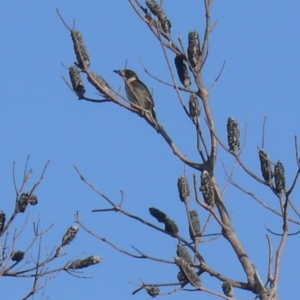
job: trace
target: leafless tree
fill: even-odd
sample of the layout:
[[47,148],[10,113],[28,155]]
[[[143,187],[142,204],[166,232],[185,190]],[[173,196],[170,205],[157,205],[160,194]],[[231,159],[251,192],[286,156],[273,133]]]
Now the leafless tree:
[[[299,177],[300,167],[296,138],[295,142],[297,165],[298,170],[290,187],[286,187],[284,166],[279,161],[273,164],[263,146],[258,150],[257,161],[261,168],[261,174],[255,174],[240,157],[245,143],[240,142],[240,129],[236,120],[229,116],[227,126],[227,142],[222,141],[217,133],[210,103],[210,91],[220,78],[224,65],[210,88],[205,86],[203,76],[203,67],[207,60],[211,32],[215,29],[216,23],[212,22],[211,12],[212,0],[203,0],[205,11],[205,29],[202,34],[192,30],[188,36],[188,44],[185,46],[180,36],[177,41],[171,34],[171,22],[164,11],[163,2],[158,3],[152,0],[147,0],[145,5],[138,0],[129,0],[129,4],[143,23],[148,27],[160,45],[172,78],[172,82],[166,82],[154,76],[145,68],[145,72],[162,84],[174,88],[181,104],[183,113],[190,119],[195,135],[199,160],[195,161],[184,155],[160,122],[142,105],[134,104],[100,76],[90,70],[90,59],[81,32],[68,26],[58,11],[59,16],[71,34],[77,62],[69,68],[71,84],[65,81],[80,100],[95,102],[108,102],[116,104],[140,117],[159,134],[177,158],[190,170],[194,171],[192,192],[185,172],[178,179],[177,185],[180,199],[185,209],[183,217],[187,216],[190,237],[180,236],[177,224],[165,213],[154,207],[149,207],[149,212],[158,222],[163,223],[162,227],[126,210],[123,205],[123,193],[120,202],[112,200],[86,179],[79,169],[75,166],[76,171],[85,184],[106,201],[110,208],[94,209],[95,213],[116,212],[165,235],[166,239],[172,237],[179,243],[174,251],[175,258],[166,259],[152,256],[134,248],[135,252],[128,251],[87,227],[77,214],[76,221],[87,232],[121,253],[138,259],[143,258],[165,264],[173,264],[178,266],[178,280],[174,282],[142,283],[132,294],[145,290],[153,297],[165,294],[160,289],[170,288],[167,293],[172,293],[182,290],[188,290],[190,284],[194,291],[202,291],[212,294],[217,298],[234,299],[234,290],[241,289],[255,295],[255,299],[268,300],[278,299],[278,289],[282,255],[289,233],[289,223],[300,224],[298,210],[290,198]],[[223,148],[226,153],[234,159],[231,172],[224,169],[228,185],[232,185],[261,205],[265,209],[278,216],[282,225],[282,231],[277,234],[281,240],[275,250],[270,237],[275,233],[269,230],[266,237],[269,248],[269,263],[267,271],[267,278],[263,280],[234,229],[224,198],[226,188],[222,190],[216,176],[216,162],[218,155],[218,147]],[[246,278],[244,281],[233,278],[212,267],[198,247],[209,236],[211,244],[216,239],[223,239],[228,242],[244,272]],[[278,201],[271,207],[262,199],[234,179],[234,174],[237,167],[241,168],[249,178],[272,192]],[[85,74],[88,80],[102,96],[101,100],[87,97],[81,74]],[[210,289],[201,284],[201,278],[205,272],[222,286],[223,294],[218,291]],[[130,78],[126,77],[126,73],[119,72],[132,94],[139,98]],[[199,210],[207,212],[207,218],[201,229],[198,214]],[[219,232],[215,234],[207,234],[212,223],[218,224]],[[190,209],[189,203],[192,195],[198,205],[198,210]],[[196,89],[191,89],[191,81],[196,85]],[[188,104],[183,95],[189,95]],[[201,44],[199,36],[204,36]],[[177,75],[181,83],[177,84]],[[291,212],[295,217],[289,216]]]
[[29,225],[28,218],[25,221],[22,228],[14,229],[14,222],[19,215],[28,211],[28,206],[38,204],[38,199],[35,193],[44,178],[45,173],[50,161],[47,162],[42,172],[38,181],[29,189],[27,187],[33,173],[33,168],[28,169],[29,157],[28,155],[22,180],[19,188],[16,179],[16,163],[13,164],[13,179],[16,197],[14,209],[11,215],[7,217],[5,211],[0,211],[0,277],[8,277],[16,279],[25,278],[32,278],[32,285],[22,299],[29,299],[39,291],[43,297],[47,284],[61,272],[65,272],[77,277],[83,277],[76,274],[76,270],[91,266],[100,262],[101,258],[98,256],[91,256],[80,259],[68,261],[58,267],[52,264],[60,257],[66,255],[64,248],[74,240],[79,229],[79,227],[75,225],[70,226],[65,232],[61,239],[56,246],[52,246],[52,250],[45,253],[44,248],[49,249],[45,241],[46,237],[53,225],[43,230],[40,229],[40,218],[33,225],[33,234],[31,238],[26,235],[27,245],[25,249],[19,249],[17,245],[19,241],[25,234],[25,228]]

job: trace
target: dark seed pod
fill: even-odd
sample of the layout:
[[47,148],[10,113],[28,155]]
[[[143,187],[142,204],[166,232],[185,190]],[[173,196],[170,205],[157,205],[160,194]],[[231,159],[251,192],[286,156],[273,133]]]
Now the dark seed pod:
[[177,275],[177,278],[180,283],[181,283],[181,287],[182,287],[186,284],[188,280],[184,273],[181,271],[179,271]]
[[164,223],[165,227],[165,231],[166,231],[172,234],[176,234],[180,231],[179,230],[176,224],[173,220],[169,219],[167,215],[161,211],[154,207],[150,207],[149,210],[150,214],[157,219],[160,223]]
[[74,51],[76,56],[77,62],[77,66],[81,69],[88,68],[90,65],[90,60],[86,47],[84,43],[82,34],[78,31],[73,29],[72,31],[71,29],[71,36],[73,43]]
[[155,21],[152,16],[152,14],[148,12],[148,13],[145,14],[145,19],[152,23],[156,22]]
[[187,66],[184,60],[184,56],[182,55],[176,55],[175,60],[175,64],[180,82],[187,88],[188,87],[191,85],[191,81]]
[[73,225],[74,226],[70,226],[67,230],[62,239],[61,247],[62,246],[64,246],[71,243],[74,240],[79,229],[77,226]]
[[28,193],[22,193],[19,198],[17,202],[16,208],[16,212],[24,213],[27,207],[28,203]]
[[149,210],[150,214],[157,219],[158,222],[163,223],[164,223],[167,218],[167,215],[161,211],[154,207],[150,207]]
[[222,289],[224,294],[228,297],[232,297],[234,296],[234,292],[232,284],[228,281],[224,281],[222,285]]
[[89,72],[88,76],[87,77],[88,81],[103,95],[109,94],[110,92],[109,88],[110,88],[109,84],[100,76],[93,72]]
[[31,205],[36,205],[38,202],[38,200],[36,196],[32,194],[33,195],[30,195],[28,199],[28,203]]
[[100,262],[102,258],[99,256],[90,256],[88,257],[83,259],[79,259],[68,263],[64,268],[65,270],[74,269],[72,270],[85,268],[91,266]]
[[273,175],[273,173],[270,164],[269,159],[269,155],[262,149],[260,150],[259,151],[259,156],[260,164],[262,175],[266,182],[268,182],[272,179]]
[[3,229],[5,224],[6,216],[4,212],[2,211],[0,211],[0,233],[1,233]]
[[170,20],[169,20],[166,18],[159,18],[161,25],[162,28],[165,33],[170,34],[171,24]]
[[240,149],[240,145],[239,136],[240,134],[237,121],[233,118],[230,117],[229,119],[228,117],[227,128],[228,144],[231,151],[236,152]]
[[201,185],[200,190],[202,193],[205,203],[210,206],[214,206],[215,204],[215,194],[214,190],[209,173],[205,170],[202,172],[201,179]]
[[200,45],[200,41],[199,36],[197,31],[194,30],[190,32],[188,36],[188,50],[187,48],[188,59],[192,68],[195,68],[201,54]]
[[175,257],[175,262],[180,269],[188,279],[191,284],[196,287],[200,287],[201,286],[201,282],[200,279],[192,267],[183,259],[179,257]]
[[22,198],[22,202],[26,203],[24,202],[26,202],[31,205],[36,205],[38,202],[37,197],[35,195],[28,193],[22,193],[20,197],[21,200]]
[[188,264],[192,265],[193,263],[192,259],[186,248],[180,245],[177,246],[177,250],[176,252],[179,258],[184,259]]
[[16,262],[20,262],[24,257],[25,253],[21,251],[13,251],[11,255],[11,260]]
[[38,202],[37,197],[35,195],[28,193],[22,193],[20,196],[18,202],[17,200],[16,210],[17,212],[24,213],[26,209],[28,204],[32,205],[36,205]]
[[169,233],[174,234],[176,235],[179,231],[179,229],[176,223],[172,220],[168,218],[166,218],[164,222],[165,226],[165,231]]
[[196,94],[195,93],[191,93],[189,101],[189,110],[190,116],[194,124],[197,124],[198,122],[198,118],[200,115],[200,110],[198,98]]
[[152,0],[146,0],[146,4],[150,10],[158,19],[161,25],[162,30],[167,34],[170,34],[171,24],[162,8],[156,1]]
[[78,69],[75,65],[72,65],[69,69],[69,75],[71,82],[73,90],[75,91],[79,99],[80,99],[84,96],[85,92],[85,90],[82,79],[80,73]]
[[152,0],[146,0],[146,4],[147,6],[150,10],[155,16],[159,16],[158,15],[159,6],[157,2],[156,4],[156,1]]
[[284,168],[281,162],[279,160],[275,165],[274,172],[275,182],[275,186],[277,193],[281,194],[282,193],[285,191],[285,173]]
[[188,212],[190,213],[189,214],[191,223],[189,227],[189,231],[191,239],[195,242],[195,240],[196,238],[201,236],[200,223],[197,210],[192,210]]
[[179,195],[180,200],[183,202],[187,202],[190,198],[190,190],[188,181],[186,177],[184,176],[180,176],[178,179],[177,184]]
[[154,298],[155,297],[158,295],[159,295],[160,290],[159,289],[157,286],[150,286],[146,288],[148,294]]

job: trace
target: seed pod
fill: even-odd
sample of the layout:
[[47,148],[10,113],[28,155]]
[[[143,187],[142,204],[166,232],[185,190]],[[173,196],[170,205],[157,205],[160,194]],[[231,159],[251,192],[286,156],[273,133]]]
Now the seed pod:
[[277,193],[281,194],[281,193],[285,191],[285,173],[284,168],[281,162],[279,160],[275,165],[274,172],[275,182],[275,186]]
[[62,246],[64,246],[71,243],[74,240],[79,229],[77,226],[73,225],[74,226],[70,226],[67,230],[62,239],[61,247]]
[[156,1],[152,0],[146,0],[146,4],[152,13],[156,16],[157,16],[159,21],[160,21],[161,27],[164,32],[168,34],[170,34],[171,23],[168,19],[165,13],[162,8]]
[[190,190],[188,181],[186,177],[184,176],[180,176],[178,179],[177,184],[179,195],[180,200],[183,202],[187,202],[190,198]]
[[175,60],[175,64],[180,82],[187,88],[188,87],[191,85],[191,82],[187,66],[185,62],[184,61],[184,56],[182,55],[176,55]]
[[16,262],[20,262],[24,257],[25,253],[21,251],[13,251],[11,255],[11,260]]
[[260,164],[262,175],[266,182],[268,182],[272,179],[273,175],[273,173],[270,164],[269,159],[269,155],[262,149],[260,150],[259,151],[259,156]]
[[231,151],[236,152],[240,149],[240,145],[239,136],[240,134],[237,121],[233,118],[230,117],[229,119],[228,117],[227,128],[228,144]]
[[199,101],[197,95],[195,93],[191,93],[189,101],[189,110],[190,116],[194,124],[197,124],[198,122],[198,117],[200,116],[200,112]]
[[154,298],[155,297],[158,295],[159,295],[160,290],[159,289],[157,286],[148,286],[150,287],[146,287],[147,293]]
[[28,199],[28,203],[31,205],[36,205],[38,202],[38,200],[36,196],[32,194],[33,195],[30,195]]
[[166,15],[164,15],[161,17],[160,18],[160,14],[158,17],[160,21],[162,29],[165,33],[170,34],[171,24],[170,19],[169,21],[166,17]]
[[181,257],[176,257],[175,260],[175,262],[180,269],[188,279],[190,283],[196,287],[200,287],[201,286],[201,282],[200,279],[194,270],[185,260],[180,258]]
[[5,224],[6,216],[4,212],[2,211],[0,211],[0,233],[1,233],[3,229]]
[[188,36],[188,50],[187,48],[188,59],[192,68],[195,68],[201,54],[200,45],[200,41],[198,32],[195,30],[194,30],[190,32]]
[[181,283],[181,287],[182,287],[186,284],[188,280],[184,273],[181,271],[179,271],[177,275],[177,278],[180,283]]
[[85,90],[82,79],[80,73],[78,69],[75,65],[72,65],[69,69],[69,75],[71,82],[73,90],[75,91],[79,99],[80,99],[84,96],[85,92]]
[[151,13],[147,12],[145,15],[145,19],[152,23],[155,23],[156,22],[153,18]]
[[79,259],[68,263],[66,265],[64,268],[65,270],[74,269],[72,270],[79,269],[80,269],[91,266],[91,265],[98,264],[101,260],[102,258],[99,256],[90,256],[88,257],[83,259]]
[[152,13],[156,16],[158,16],[158,13],[159,7],[158,3],[155,2],[157,1],[151,0],[146,0],[146,4]]
[[164,223],[167,218],[168,218],[166,214],[154,207],[150,207],[149,210],[150,214],[157,219],[158,222],[163,223]]
[[174,234],[176,235],[179,231],[179,229],[176,223],[172,220],[168,218],[166,218],[164,222],[165,226],[165,231],[169,233]]
[[150,207],[149,210],[150,214],[157,219],[160,223],[164,223],[165,227],[165,231],[166,231],[172,234],[176,234],[180,231],[179,230],[176,224],[173,220],[169,219],[167,215],[161,211],[154,207]]
[[28,203],[28,193],[22,193],[19,198],[17,202],[15,210],[16,210],[16,212],[24,213],[27,207]]
[[232,297],[234,296],[234,292],[232,284],[228,281],[224,281],[222,285],[222,289],[224,294],[228,297]]
[[103,95],[111,93],[110,92],[109,88],[110,88],[109,84],[100,76],[93,72],[89,72],[88,76],[87,77],[88,81]]
[[206,204],[213,207],[215,204],[215,194],[214,190],[209,173],[205,170],[202,172],[201,179],[201,185],[200,190],[202,193],[204,200]]
[[74,51],[76,56],[77,62],[77,66],[81,69],[88,68],[90,65],[90,60],[86,47],[84,43],[82,34],[78,31],[73,29],[71,31],[71,36],[73,43]]
[[[200,237],[201,236],[200,223],[197,210],[192,210],[188,212],[190,213],[189,214],[191,223],[189,227],[189,231],[191,239],[195,242],[196,237]],[[192,229],[193,227],[193,231]]]
[[176,252],[179,258],[184,259],[188,264],[192,265],[193,263],[192,259],[186,248],[180,245],[177,246],[177,250]]
[[27,205],[27,204],[34,205],[36,205],[38,202],[37,197],[35,195],[28,193],[22,193],[20,197],[21,202],[26,203],[27,201],[26,207]]

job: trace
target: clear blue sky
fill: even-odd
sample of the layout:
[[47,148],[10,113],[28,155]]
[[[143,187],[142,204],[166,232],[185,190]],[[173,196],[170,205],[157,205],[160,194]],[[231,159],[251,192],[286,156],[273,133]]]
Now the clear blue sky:
[[[139,74],[141,79],[153,90],[158,118],[182,151],[191,158],[198,160],[193,129],[183,112],[173,89],[161,85],[143,72],[140,57],[151,73],[167,81],[171,81],[159,44],[134,12],[128,1],[119,0],[57,1],[4,1],[0,4],[1,18],[0,92],[1,196],[0,208],[8,215],[13,212],[15,197],[12,179],[12,162],[16,161],[16,174],[19,184],[27,155],[31,154],[30,165],[35,171],[27,189],[37,180],[47,159],[52,160],[44,180],[37,191],[39,205],[28,209],[24,215],[19,215],[11,230],[23,224],[29,211],[29,218],[25,233],[17,240],[16,249],[23,249],[30,243],[32,236],[32,224],[40,214],[42,228],[55,224],[43,240],[43,251],[49,251],[58,245],[67,227],[73,224],[75,211],[79,211],[82,221],[100,235],[105,236],[125,249],[133,251],[131,245],[150,255],[171,259],[175,256],[176,241],[117,214],[90,213],[92,209],[109,206],[81,182],[71,165],[76,164],[86,177],[110,198],[118,202],[121,188],[125,193],[124,208],[155,223],[147,209],[152,205],[161,209],[177,222],[183,235],[188,236],[184,211],[177,194],[177,179],[183,170],[183,164],[175,157],[159,135],[138,117],[110,103],[95,104],[77,100],[60,76],[68,77],[68,72],[59,64],[72,65],[74,57],[70,36],[54,11],[57,7],[69,24],[76,18],[76,26],[83,34],[92,62],[91,69],[106,78],[114,88],[123,87],[122,79],[111,70],[122,68],[128,59],[128,66]],[[212,34],[208,61],[203,74],[208,87],[218,74],[225,59],[226,65],[221,77],[211,94],[211,103],[219,136],[226,142],[226,121],[230,115],[239,121],[243,136],[247,119],[247,141],[242,157],[250,168],[259,174],[257,146],[261,146],[263,116],[268,115],[265,146],[273,161],[281,160],[285,166],[288,187],[296,171],[293,135],[299,135],[300,29],[299,17],[300,1],[254,1],[214,1],[211,18],[218,21],[218,26]],[[93,279],[79,279],[61,273],[49,283],[44,298],[56,299],[150,299],[145,292],[130,296],[140,279],[149,282],[176,282],[177,267],[126,257],[80,230],[75,241],[65,250],[69,255],[60,258],[58,262],[94,254],[104,256],[101,264],[85,270],[84,275]],[[231,186],[225,197],[236,231],[265,282],[266,278],[268,253],[265,225],[278,232],[282,225],[280,220]],[[180,33],[186,44],[188,31],[195,29],[203,36],[204,18],[202,1],[175,1],[165,0],[165,10],[172,23],[172,33],[175,40]],[[295,299],[299,293],[300,258],[297,254],[300,245],[299,236],[293,236],[288,241],[283,258],[279,294],[281,299]],[[201,252],[212,266],[232,278],[246,280],[242,270],[228,244],[221,239],[201,245]],[[1,279],[1,299],[20,299],[30,289],[31,281],[24,279]],[[251,180],[238,169],[234,179],[248,189],[254,189],[257,195],[276,208],[278,204],[271,192]],[[232,158],[220,150],[216,175],[223,186],[225,176],[222,167],[222,160],[230,171]],[[202,281],[204,286],[221,290],[220,285],[204,274]],[[169,299],[198,299],[199,293],[179,293]],[[253,299],[253,295],[236,290],[237,299]],[[87,85],[88,96],[95,97],[95,89]],[[216,232],[217,226],[212,222],[209,232]],[[297,202],[299,193],[297,188],[292,198]],[[274,250],[280,239],[273,236]],[[208,300],[216,298],[209,295],[199,296]],[[202,221],[207,214],[199,209]],[[193,170],[188,169],[188,177],[192,179]],[[192,198],[190,207],[198,208]],[[291,226],[293,232],[299,227]]]

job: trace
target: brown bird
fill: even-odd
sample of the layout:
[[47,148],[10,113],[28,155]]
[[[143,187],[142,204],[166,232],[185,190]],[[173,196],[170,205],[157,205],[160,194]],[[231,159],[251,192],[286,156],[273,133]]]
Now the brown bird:
[[124,78],[125,86],[125,90],[129,101],[132,107],[140,109],[142,115],[148,113],[157,124],[156,114],[154,107],[154,101],[152,96],[146,85],[138,78],[137,74],[133,71],[128,69],[123,70],[114,70],[114,72],[118,74]]

